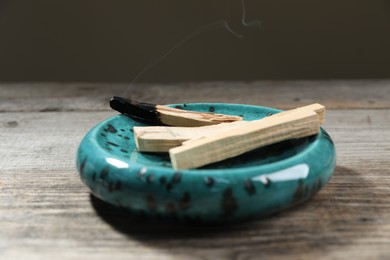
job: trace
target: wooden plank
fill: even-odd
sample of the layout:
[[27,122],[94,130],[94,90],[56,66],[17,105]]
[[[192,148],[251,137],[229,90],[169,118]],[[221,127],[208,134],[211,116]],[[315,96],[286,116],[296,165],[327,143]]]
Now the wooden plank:
[[104,112],[0,113],[1,157],[0,168],[0,259],[154,259],[158,260],[173,259],[306,259],[386,259],[390,253],[390,160],[390,110],[362,110],[328,110],[325,127],[334,139],[338,154],[338,165],[334,176],[329,184],[307,203],[269,218],[258,221],[229,226],[185,226],[165,224],[136,220],[89,197],[87,188],[80,182],[75,170],[75,152],[82,137],[91,126],[116,113]]
[[2,157],[0,161],[0,170],[33,170],[37,171],[58,169],[57,170],[73,169],[76,152],[78,144],[89,129],[99,122],[109,117],[118,114],[114,112],[102,112],[98,113],[82,112],[52,112],[48,113],[0,113],[0,133],[2,144],[0,147],[0,153]]
[[[136,84],[131,87],[130,93],[132,99],[151,103],[160,104],[198,102],[223,102],[259,105],[284,109],[289,109],[318,102],[329,108],[390,108],[390,103],[387,99],[390,95],[390,80],[321,80],[319,81],[266,81],[244,82],[222,82],[180,83],[162,85],[158,84]],[[95,111],[110,110],[108,103],[111,96],[115,95],[122,96],[128,84],[88,83],[7,83],[1,83],[0,88],[0,111]]]
[[[0,136],[1,140],[0,153],[3,157],[0,161],[0,170],[6,171],[15,170],[58,170],[73,169],[76,150],[81,139],[91,127],[107,118],[116,114],[115,112],[61,112],[37,113],[0,113]],[[342,163],[344,159],[353,160],[363,160],[372,167],[376,164],[376,160],[384,155],[388,155],[390,151],[389,145],[390,141],[389,131],[390,127],[390,110],[328,110],[324,128],[328,130],[335,142],[338,153],[339,162]],[[360,157],[356,156],[342,157],[345,152],[347,155],[359,153]]]

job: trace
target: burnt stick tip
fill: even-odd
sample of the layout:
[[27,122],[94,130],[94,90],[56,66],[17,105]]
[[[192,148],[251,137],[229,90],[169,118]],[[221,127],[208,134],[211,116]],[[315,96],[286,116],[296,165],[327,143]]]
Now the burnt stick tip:
[[110,107],[115,110],[127,116],[138,119],[149,121],[159,121],[158,118],[158,114],[156,110],[156,106],[155,104],[143,103],[124,98],[123,97],[113,96],[110,100]]

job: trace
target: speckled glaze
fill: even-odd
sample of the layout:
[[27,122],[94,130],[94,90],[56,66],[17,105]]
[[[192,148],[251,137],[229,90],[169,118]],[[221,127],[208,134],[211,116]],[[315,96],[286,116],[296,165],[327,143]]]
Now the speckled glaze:
[[[316,136],[287,141],[255,150],[240,156],[197,169],[176,171],[171,166],[168,154],[139,153],[135,146],[132,127],[146,125],[122,115],[118,115],[108,119],[94,127],[83,139],[77,152],[77,168],[81,179],[94,195],[113,205],[127,209],[132,213],[146,216],[188,221],[217,222],[233,221],[264,216],[274,213],[305,201],[317,192],[331,179],[336,163],[335,148],[330,136],[323,130]],[[253,120],[265,117],[281,111],[274,109],[255,106],[231,104],[202,104],[178,104],[172,106],[195,111],[206,111],[243,116],[245,120]]]

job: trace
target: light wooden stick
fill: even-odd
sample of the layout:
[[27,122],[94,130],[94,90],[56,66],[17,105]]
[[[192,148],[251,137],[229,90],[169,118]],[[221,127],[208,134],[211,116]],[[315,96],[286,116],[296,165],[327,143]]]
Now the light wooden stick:
[[[297,108],[297,110],[304,109],[311,110],[317,113],[320,123],[320,124],[324,124],[325,122],[325,106],[322,105],[318,103],[316,103],[306,106]],[[292,112],[290,111],[295,111],[293,110],[295,109],[291,110],[284,111],[280,113],[277,114],[275,114],[280,116]]]
[[242,117],[229,115],[220,114],[205,112],[198,112],[179,109],[169,107],[161,105],[156,105],[156,108],[159,115],[160,120],[163,124],[173,126],[181,126],[192,127],[214,125],[216,124],[233,122],[242,120]]
[[244,125],[249,121],[238,121],[236,122],[228,123],[224,123],[216,125],[197,127],[175,127],[161,126],[139,127],[135,127],[133,128],[136,146],[139,151],[144,152],[168,152],[172,148],[181,145],[187,141],[200,138],[204,136],[220,133],[232,128]]
[[[205,136],[221,133],[225,131],[236,127],[240,127],[249,122],[247,121],[236,121],[238,122],[224,123],[216,125],[197,127],[171,127],[161,126],[139,127],[133,127],[137,149],[142,152],[168,152],[170,148],[188,144],[195,140]],[[325,107],[319,104],[314,104],[303,107],[297,109],[306,109],[315,111],[320,119],[320,123],[324,123],[325,111]],[[277,116],[279,117],[295,111],[296,109],[291,110],[286,111],[273,115],[273,117]]]
[[[323,124],[325,121],[325,108],[323,105],[316,103],[310,105],[294,109],[281,112],[278,113],[270,116],[271,118],[275,118],[279,117],[286,116],[299,110],[304,110],[304,109],[313,111],[317,113],[318,119],[320,124]],[[194,138],[192,138],[183,142],[182,141],[182,145],[186,145],[190,144],[195,141],[196,141],[201,138],[214,134],[215,133],[210,133],[212,134],[208,134]],[[236,126],[243,126],[242,122],[255,122],[253,121],[242,121],[240,125],[236,123]],[[265,118],[257,120],[256,121],[264,120],[263,119]],[[223,131],[219,131],[220,134]],[[231,129],[233,128],[232,126]]]
[[319,117],[314,111],[306,109],[297,109],[284,114],[272,116],[259,120],[249,122],[243,127],[236,128],[226,131],[221,134],[204,137],[190,142],[185,145],[173,148],[169,150],[172,166],[176,169],[182,169],[195,168],[236,156],[260,147],[289,139],[313,135],[319,132],[320,128]]

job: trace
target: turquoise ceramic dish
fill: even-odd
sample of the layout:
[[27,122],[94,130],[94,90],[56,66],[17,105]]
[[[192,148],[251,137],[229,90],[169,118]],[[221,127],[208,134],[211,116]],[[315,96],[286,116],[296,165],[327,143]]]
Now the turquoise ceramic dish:
[[[113,205],[124,208],[135,214],[181,220],[197,220],[207,222],[217,222],[238,220],[269,215],[305,201],[321,189],[331,178],[336,162],[334,145],[329,135],[322,129],[318,135],[284,142],[262,148],[234,158],[198,169],[176,171],[172,168],[167,154],[138,153],[133,138],[132,127],[146,125],[123,115],[117,115],[102,122],[93,128],[83,139],[78,150],[77,159],[77,169],[83,182],[95,196]],[[231,104],[178,104],[184,109],[199,111],[212,111],[219,113],[243,116],[245,120],[258,119],[281,111],[274,109],[255,106]]]

